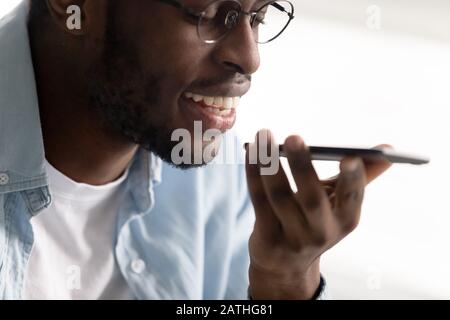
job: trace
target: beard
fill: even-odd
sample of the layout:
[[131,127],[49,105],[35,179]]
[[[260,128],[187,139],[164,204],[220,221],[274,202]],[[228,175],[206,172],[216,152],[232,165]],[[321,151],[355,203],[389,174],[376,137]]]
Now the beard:
[[110,3],[103,52],[99,59],[89,67],[86,76],[90,105],[99,117],[103,129],[121,137],[127,141],[140,146],[144,149],[153,153],[167,163],[182,169],[204,166],[206,162],[200,164],[186,163],[175,165],[172,160],[172,150],[179,143],[171,139],[174,129],[170,124],[170,113],[158,112],[162,105],[162,93],[161,86],[163,75],[149,72],[143,72],[144,68],[140,66],[137,50],[120,35],[120,30],[116,29],[114,3]]

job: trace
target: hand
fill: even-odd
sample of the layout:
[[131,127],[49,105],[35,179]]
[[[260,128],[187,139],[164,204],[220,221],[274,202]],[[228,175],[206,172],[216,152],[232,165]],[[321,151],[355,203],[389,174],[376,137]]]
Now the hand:
[[[340,175],[325,181],[320,181],[313,167],[309,150],[300,137],[292,136],[285,140],[285,150],[295,183],[299,191],[293,192],[281,164],[277,173],[273,175],[261,175],[260,164],[250,164],[248,151],[247,153],[246,170],[249,190],[256,214],[256,222],[249,242],[250,262],[250,291],[253,299],[311,299],[319,286],[320,280],[320,258],[323,253],[332,247],[355,229],[359,222],[365,186],[379,176],[390,167],[390,162],[382,160],[364,162],[359,158],[346,158],[340,164]],[[257,137],[257,141],[262,134],[267,135],[269,144],[274,142],[270,132],[261,131]],[[389,147],[387,144],[378,147]]]

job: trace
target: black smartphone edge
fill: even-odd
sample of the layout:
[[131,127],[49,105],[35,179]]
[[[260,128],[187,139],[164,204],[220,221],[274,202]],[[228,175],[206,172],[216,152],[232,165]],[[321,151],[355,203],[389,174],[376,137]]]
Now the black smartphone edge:
[[[381,157],[393,163],[403,164],[422,165],[427,164],[431,161],[429,158],[422,156],[409,154],[396,151],[392,149],[384,148],[386,149],[379,149],[336,147],[311,146],[309,147],[311,154],[312,160],[321,161],[338,161],[347,156],[356,156],[367,159]],[[286,157],[284,150],[284,145],[279,145],[280,157]],[[247,148],[250,143],[245,143],[243,148]]]

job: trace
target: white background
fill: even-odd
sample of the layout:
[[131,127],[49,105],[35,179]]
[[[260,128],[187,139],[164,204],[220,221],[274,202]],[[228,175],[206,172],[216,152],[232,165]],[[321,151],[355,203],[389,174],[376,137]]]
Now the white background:
[[[264,127],[272,129],[280,140],[293,133],[301,134],[308,143],[323,145],[371,146],[381,143],[391,143],[399,150],[429,155],[432,160],[430,165],[423,167],[396,165],[384,176],[368,187],[361,223],[358,229],[323,257],[322,267],[334,298],[351,299],[450,299],[450,231],[450,215],[447,184],[450,180],[447,164],[450,158],[449,144],[450,136],[448,110],[450,106],[450,2],[443,0],[293,0],[297,11],[295,22],[281,38],[272,44],[261,47],[262,67],[255,77],[252,92],[242,101],[238,124],[245,139],[252,139],[257,130]],[[381,23],[379,31],[367,26],[368,14],[366,10],[371,5],[378,5],[381,10]],[[337,165],[320,163],[316,166],[322,177],[336,173]],[[18,0],[0,1],[0,16],[14,6]]]

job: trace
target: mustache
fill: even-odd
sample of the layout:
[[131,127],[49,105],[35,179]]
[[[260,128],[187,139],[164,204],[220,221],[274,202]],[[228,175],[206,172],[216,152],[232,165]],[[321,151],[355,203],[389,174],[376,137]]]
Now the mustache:
[[201,79],[194,82],[195,87],[212,87],[219,86],[225,84],[236,84],[240,85],[252,81],[252,76],[250,75],[244,75],[241,74],[237,75],[226,75],[214,78],[205,79]]

